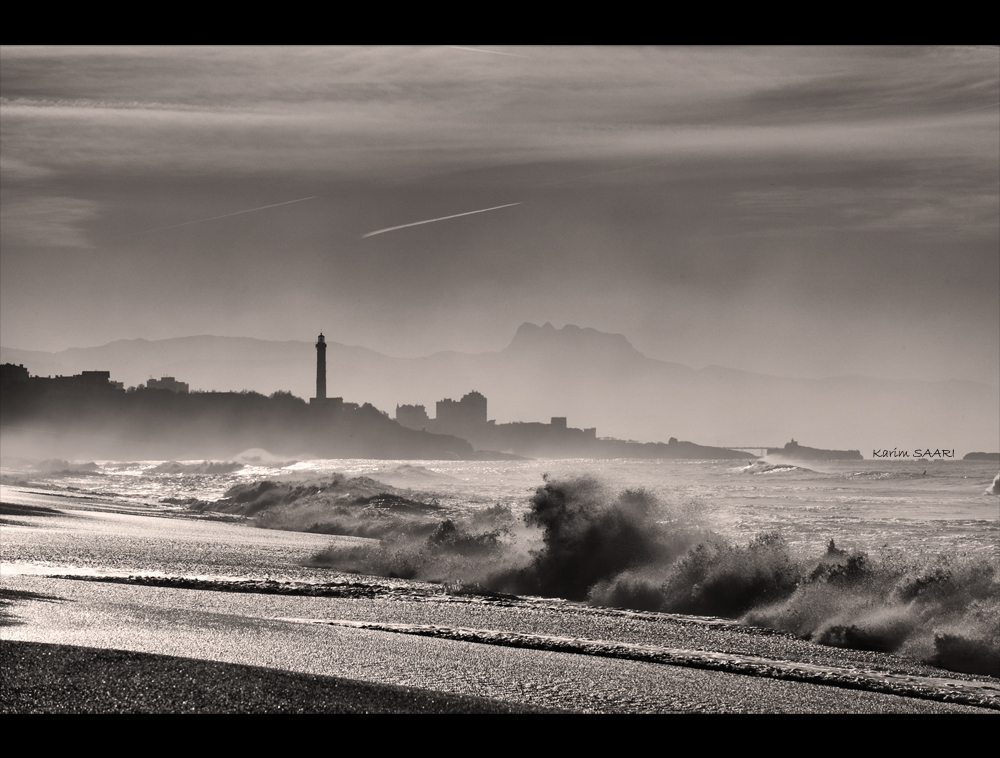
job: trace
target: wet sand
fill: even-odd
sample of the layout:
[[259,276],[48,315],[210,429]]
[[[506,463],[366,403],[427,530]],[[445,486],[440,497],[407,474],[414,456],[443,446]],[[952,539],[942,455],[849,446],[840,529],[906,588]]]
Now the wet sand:
[[0,624],[5,675],[1,701],[6,712],[120,712],[492,712],[544,709],[599,713],[1000,713],[1000,680],[955,674],[891,655],[829,648],[722,620],[595,609],[561,601],[448,594],[438,585],[339,574],[301,565],[333,539],[329,536],[261,530],[245,524],[186,518],[182,512],[145,515],[146,511],[111,501],[68,499],[4,486],[0,514],[3,606]]
[[477,698],[388,685],[373,684],[336,677],[300,674],[272,669],[125,651],[0,640],[0,660],[4,674],[0,684],[0,714],[58,713],[89,714],[135,713],[402,714],[485,714],[558,712]]

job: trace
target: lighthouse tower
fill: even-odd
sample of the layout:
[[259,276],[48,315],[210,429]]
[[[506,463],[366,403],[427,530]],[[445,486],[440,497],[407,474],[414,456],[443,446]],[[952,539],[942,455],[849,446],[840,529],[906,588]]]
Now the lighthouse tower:
[[316,402],[320,404],[325,403],[326,399],[326,344],[324,335],[321,332],[318,337],[318,341],[315,345],[317,352],[316,379]]

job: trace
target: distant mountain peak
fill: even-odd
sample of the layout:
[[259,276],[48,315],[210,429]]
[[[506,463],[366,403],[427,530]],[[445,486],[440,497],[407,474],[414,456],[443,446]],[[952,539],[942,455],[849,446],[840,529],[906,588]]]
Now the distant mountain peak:
[[567,324],[558,330],[548,321],[542,327],[526,321],[518,329],[512,341],[502,352],[520,354],[546,352],[571,353],[578,353],[583,357],[597,358],[601,356],[613,357],[617,359],[630,358],[644,358],[642,354],[634,348],[624,335],[601,332],[592,328],[582,328],[573,324]]

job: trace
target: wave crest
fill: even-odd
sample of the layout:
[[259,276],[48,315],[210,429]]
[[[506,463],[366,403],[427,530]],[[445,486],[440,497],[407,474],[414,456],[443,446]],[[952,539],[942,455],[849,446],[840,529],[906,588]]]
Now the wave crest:
[[738,545],[705,528],[684,504],[664,503],[645,490],[613,491],[591,476],[556,481],[545,478],[518,519],[508,508],[498,507],[476,517],[442,519],[429,510],[386,531],[378,543],[348,546],[335,545],[314,558],[314,564],[363,573],[482,585],[494,591],[560,597],[604,606],[736,618],[749,624],[783,630],[823,644],[906,654],[951,669],[1000,676],[1000,567],[996,560],[968,557],[876,556],[839,548],[831,541],[822,555],[811,559],[795,554],[779,533],[764,533]]

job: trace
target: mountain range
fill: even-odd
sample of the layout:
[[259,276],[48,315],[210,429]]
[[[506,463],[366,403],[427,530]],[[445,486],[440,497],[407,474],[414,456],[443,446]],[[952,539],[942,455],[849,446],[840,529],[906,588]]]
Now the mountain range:
[[[489,417],[500,423],[567,417],[569,427],[596,428],[598,435],[649,442],[674,437],[708,445],[779,447],[793,437],[816,448],[860,449],[866,458],[876,450],[953,449],[959,458],[970,450],[995,450],[1000,444],[1000,389],[971,381],[926,382],[904,379],[893,381],[856,376],[805,379],[766,375],[714,366],[697,369],[644,356],[624,336],[571,325],[559,328],[524,323],[501,351],[477,353],[442,352],[419,358],[394,358],[363,347],[327,342],[327,394],[352,402],[369,402],[393,416],[397,404],[424,405],[433,419],[436,401],[478,391],[488,398]],[[270,341],[237,337],[195,336],[160,340],[121,340],[93,348],[73,348],[53,353],[0,348],[0,362],[24,365],[33,375],[71,375],[86,370],[110,370],[112,379],[130,386],[170,375],[198,390],[251,390],[267,394],[283,389],[306,399],[315,395],[316,355],[313,341]]]

